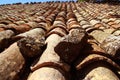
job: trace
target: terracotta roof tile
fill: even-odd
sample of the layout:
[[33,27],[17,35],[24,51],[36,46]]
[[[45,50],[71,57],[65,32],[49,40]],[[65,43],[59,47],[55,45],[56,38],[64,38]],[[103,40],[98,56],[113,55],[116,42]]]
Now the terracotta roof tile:
[[120,53],[119,55],[120,49],[120,35],[120,6],[118,5],[90,3],[84,2],[47,2],[43,3],[27,4],[1,5],[0,8],[0,80],[93,80],[91,79],[98,80],[120,80]]

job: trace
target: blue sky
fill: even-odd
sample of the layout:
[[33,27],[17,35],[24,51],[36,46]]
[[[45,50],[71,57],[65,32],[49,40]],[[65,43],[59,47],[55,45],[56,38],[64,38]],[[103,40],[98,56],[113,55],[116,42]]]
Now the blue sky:
[[[51,0],[0,0],[0,4],[8,4],[20,2],[24,3],[27,2],[40,2],[53,1]],[[52,0],[55,1],[70,1],[68,0]]]
[[[40,2],[53,1],[73,1],[71,0],[0,0],[0,4],[10,4],[19,2],[23,3],[30,2]],[[103,0],[99,0],[97,1],[101,1]],[[77,0],[72,0],[75,1]],[[120,0],[119,0],[119,1],[120,1]]]

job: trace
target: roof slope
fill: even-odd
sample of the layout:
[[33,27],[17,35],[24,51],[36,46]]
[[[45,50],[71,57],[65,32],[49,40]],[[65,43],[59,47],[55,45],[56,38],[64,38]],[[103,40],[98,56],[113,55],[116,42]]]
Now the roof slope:
[[8,5],[0,6],[0,80],[119,80],[120,78],[120,50],[120,5],[114,5],[102,4],[82,2],[78,3],[74,2],[50,2],[48,3],[22,4],[16,5]]

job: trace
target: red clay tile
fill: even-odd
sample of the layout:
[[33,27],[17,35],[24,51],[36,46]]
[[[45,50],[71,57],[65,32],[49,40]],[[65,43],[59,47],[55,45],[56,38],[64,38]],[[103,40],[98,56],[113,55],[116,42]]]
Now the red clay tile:
[[[88,80],[93,79],[100,80],[104,79],[105,80],[119,80],[120,73],[117,71],[120,71],[119,66],[120,68],[119,57],[119,37],[120,33],[119,28],[120,27],[119,22],[120,24],[119,16],[120,12],[119,10],[120,6],[118,4],[114,5],[108,4],[102,4],[83,2],[75,2],[69,1],[71,2],[60,2],[28,3],[24,4],[4,5],[0,5],[0,43],[0,80],[13,80],[12,78],[16,77],[14,80],[29,80],[59,80],[57,79],[66,80]],[[1,34],[1,32],[11,31],[14,34],[8,33]],[[23,71],[25,75],[21,75]],[[26,69],[21,69],[24,68]],[[31,66],[31,71],[30,69]]]

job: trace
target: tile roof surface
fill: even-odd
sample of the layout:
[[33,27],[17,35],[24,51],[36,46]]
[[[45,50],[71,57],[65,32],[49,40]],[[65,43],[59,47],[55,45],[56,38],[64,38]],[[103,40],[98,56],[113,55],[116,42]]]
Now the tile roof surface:
[[95,3],[79,2],[50,2],[48,3],[22,4],[8,5],[0,6],[0,80],[120,80],[120,29],[120,5],[99,4]]

